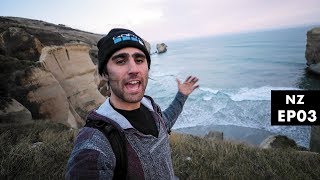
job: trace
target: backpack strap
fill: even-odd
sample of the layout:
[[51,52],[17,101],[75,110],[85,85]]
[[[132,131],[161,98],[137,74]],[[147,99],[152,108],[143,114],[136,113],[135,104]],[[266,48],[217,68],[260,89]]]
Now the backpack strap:
[[[148,95],[144,95],[144,97],[148,98],[150,100],[154,110],[161,118],[163,118],[162,111],[159,105],[155,103],[153,99],[149,96]],[[167,132],[170,136],[171,134],[171,130],[170,128]],[[164,124],[163,120],[160,120],[162,121],[160,122]]]
[[122,180],[122,179],[126,179],[127,174],[128,162],[126,142],[125,138],[124,133],[121,132],[111,124],[101,121],[96,121],[88,119],[87,120],[85,126],[85,127],[89,127],[97,129],[103,133],[109,141],[116,158],[116,166],[114,170],[114,174],[113,179]]

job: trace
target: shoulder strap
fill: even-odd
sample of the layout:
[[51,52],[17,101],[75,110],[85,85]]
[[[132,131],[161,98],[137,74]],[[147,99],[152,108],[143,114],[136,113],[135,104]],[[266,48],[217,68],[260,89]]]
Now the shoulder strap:
[[150,96],[146,95],[143,96],[147,98],[150,100],[153,107],[154,111],[162,117],[162,112],[160,106],[154,102],[154,101]]
[[110,142],[111,146],[116,158],[116,167],[115,167],[113,179],[122,180],[122,179],[126,179],[128,162],[127,157],[127,149],[124,134],[117,129],[111,124],[101,121],[88,120],[86,122],[85,127],[88,127],[95,128],[102,132]]
[[[150,100],[154,110],[159,116],[163,118],[162,111],[159,105],[155,103],[153,99],[149,96],[148,95],[144,95],[144,97],[148,98]],[[168,129],[167,133],[170,135],[171,135],[171,129]],[[164,123],[163,121],[162,123]]]

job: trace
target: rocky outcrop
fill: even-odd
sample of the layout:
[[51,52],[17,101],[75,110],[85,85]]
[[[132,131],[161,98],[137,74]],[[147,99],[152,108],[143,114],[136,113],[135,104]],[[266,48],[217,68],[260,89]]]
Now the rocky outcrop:
[[[23,18],[13,17],[0,17],[0,56],[1,70],[0,79],[2,83],[0,90],[1,97],[12,97],[25,106],[31,112],[33,119],[47,119],[66,124],[71,127],[79,127],[83,122],[80,118],[85,116],[84,114],[101,102],[103,98],[93,85],[93,71],[94,67],[93,62],[96,62],[97,52],[96,44],[102,35],[82,31],[41,21]],[[76,43],[80,45],[71,45],[63,46],[67,43]],[[46,47],[55,45],[63,47]],[[92,96],[90,99],[86,96]]]
[[166,44],[162,43],[161,44],[157,44],[156,46],[158,54],[159,54],[163,53],[167,51],[167,47],[168,47]]
[[65,124],[71,127],[76,128],[82,125],[81,123],[81,119],[77,113],[72,109],[72,106],[70,106],[65,92],[61,86],[52,73],[42,68],[32,68],[22,75],[26,75],[25,78],[22,78],[20,83],[22,88],[25,89],[25,96],[20,100],[26,104],[29,108],[32,114],[35,119],[48,119],[54,122]]
[[310,151],[316,152],[320,153],[320,126],[312,126],[311,128],[310,143]]
[[[319,27],[311,29],[307,33],[307,44],[306,46],[305,57],[307,61],[308,69],[312,72],[318,74],[320,74],[320,27]],[[310,146],[310,150],[316,152],[320,152],[320,127],[318,126],[312,126],[311,129]]]
[[67,44],[64,46],[57,46],[43,47],[39,62],[37,62],[37,66],[32,67],[16,75],[15,82],[19,85],[16,96],[19,97],[19,101],[29,109],[34,119],[48,119],[52,121],[68,125],[69,127],[78,128],[84,124],[84,120],[88,112],[97,107],[106,99],[101,95],[94,82],[94,74],[95,66],[92,62],[89,55],[89,46],[82,44]]
[[99,92],[94,82],[93,75],[95,67],[89,56],[89,46],[82,44],[68,44],[64,46],[43,47],[38,67],[32,68],[22,75],[20,81],[22,88],[26,90],[26,99],[21,100],[33,105],[31,112],[35,117],[65,124],[71,127],[78,128],[84,124],[83,120],[89,111],[100,105],[105,99]]
[[[103,35],[83,31],[71,28],[64,25],[57,25],[42,21],[16,17],[0,17],[0,82],[1,80],[0,93],[1,101],[0,110],[7,106],[9,102],[1,99],[15,99],[24,106],[31,112],[33,119],[46,119],[65,124],[71,127],[80,127],[84,122],[83,120],[89,111],[98,106],[103,102],[105,98],[98,90],[103,94],[107,96],[108,90],[104,80],[94,80],[94,73],[98,50],[96,46],[97,42]],[[145,41],[147,48],[150,53],[150,44]]]
[[94,82],[94,75],[95,66],[92,62],[89,55],[89,46],[82,44],[73,44],[69,45],[65,45],[64,47],[52,47],[44,48],[40,58],[40,62],[41,62],[47,71],[48,69],[59,82],[61,86],[64,90],[69,101],[81,117],[85,117],[89,111],[95,108],[103,102],[105,98],[100,94]]
[[211,139],[209,140],[222,141],[223,139],[223,132],[215,131],[210,131],[209,133],[204,136],[204,138]]
[[0,123],[26,123],[33,122],[32,117],[30,111],[14,99],[10,99],[9,101],[3,109],[0,109]]
[[308,31],[307,34],[307,42],[306,46],[305,57],[307,61],[307,65],[310,67],[308,69],[312,72],[318,74],[320,74],[320,27],[316,28],[314,28]]
[[[0,89],[0,95],[11,97],[16,94],[15,89],[16,84],[12,78],[15,73],[20,70],[25,70],[30,67],[35,65],[35,64],[39,59],[43,47],[55,45],[60,46],[66,43],[83,43],[89,45],[91,49],[89,53],[91,58],[94,63],[97,62],[97,51],[96,42],[103,36],[101,35],[82,31],[63,26],[53,24],[42,21],[23,18],[15,17],[0,17],[0,61],[1,65],[0,70],[2,72],[0,75],[0,81],[3,82]],[[19,99],[14,97],[12,98]]]
[[268,149],[269,148],[283,148],[281,149],[287,148],[298,149],[298,147],[295,141],[285,136],[281,135],[271,135],[262,142],[259,147],[262,148]]

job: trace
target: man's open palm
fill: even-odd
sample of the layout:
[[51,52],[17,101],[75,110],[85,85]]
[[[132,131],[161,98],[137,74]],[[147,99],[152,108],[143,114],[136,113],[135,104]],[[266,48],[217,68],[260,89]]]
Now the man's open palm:
[[188,76],[186,80],[182,83],[181,82],[179,79],[176,79],[178,84],[178,88],[179,92],[180,92],[185,95],[187,96],[192,93],[195,89],[199,87],[200,86],[195,84],[197,83],[199,79],[196,77],[192,76]]

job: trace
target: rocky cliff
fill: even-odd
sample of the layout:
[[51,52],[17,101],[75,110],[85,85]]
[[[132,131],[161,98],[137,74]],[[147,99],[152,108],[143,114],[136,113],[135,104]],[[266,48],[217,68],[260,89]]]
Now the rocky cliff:
[[103,36],[99,34],[95,34],[78,30],[63,26],[36,20],[13,17],[0,17],[0,53],[1,73],[0,80],[7,85],[1,87],[1,96],[11,96],[14,89],[13,74],[20,70],[25,71],[28,67],[35,66],[39,59],[43,47],[55,45],[58,46],[63,45],[66,43],[81,43],[89,45],[90,49],[89,53],[91,58],[94,63],[97,61],[97,53],[96,42]]
[[95,85],[93,75],[95,67],[89,56],[89,46],[82,44],[67,44],[64,46],[49,46],[42,49],[39,63],[39,67],[32,68],[28,74],[23,76],[20,81],[24,89],[29,89],[29,87],[35,87],[26,93],[26,101],[30,104],[37,104],[37,109],[33,109],[32,113],[42,118],[65,124],[75,128],[82,126],[84,121],[80,120],[85,118],[87,113],[91,110],[95,108],[103,102],[105,98],[100,93]]
[[320,27],[316,28],[314,28],[308,31],[307,34],[307,42],[306,46],[305,57],[307,61],[308,69],[312,72],[318,74],[320,74]]
[[[307,42],[306,46],[305,57],[307,61],[308,69],[312,72],[316,74],[320,74],[320,27],[319,27],[311,29],[307,33]],[[311,151],[320,152],[320,127],[318,126],[313,126],[311,127],[310,144],[310,149]]]
[[[94,80],[95,65],[97,61],[97,42],[103,35],[78,30],[62,25],[57,25],[41,21],[29,19],[13,17],[0,17],[0,79],[2,83],[0,87],[0,122],[19,122],[24,121],[20,117],[15,120],[10,120],[5,118],[12,117],[17,117],[17,111],[8,112],[12,107],[12,101],[17,101],[30,111],[33,119],[44,119],[65,124],[70,127],[77,128],[83,125],[86,114],[103,102],[105,98],[98,90],[97,84]],[[146,43],[150,48],[150,43]]]
[[[86,112],[92,109],[100,103],[104,98],[96,89],[93,82],[93,72],[95,68],[94,64],[97,60],[97,50],[96,43],[103,36],[70,28],[63,25],[57,25],[41,21],[29,19],[13,17],[0,17],[0,56],[1,70],[0,80],[3,82],[0,89],[2,110],[10,99],[15,99],[28,109],[31,113],[34,119],[47,119],[65,124],[71,127],[79,127],[84,123],[81,120]],[[4,119],[3,122],[9,122]]]

